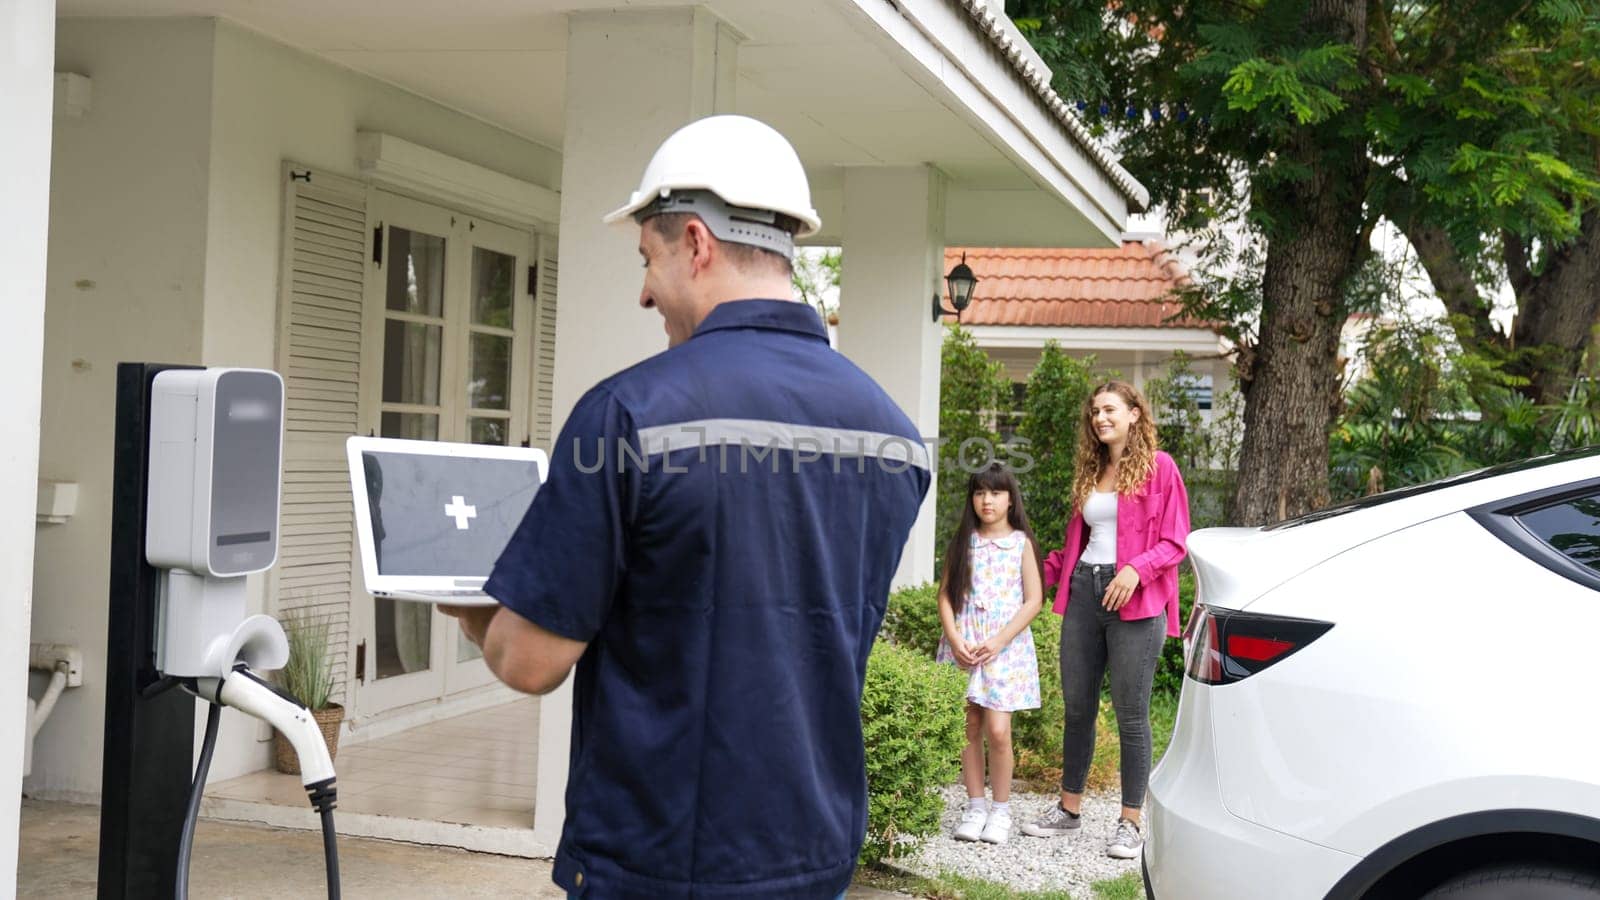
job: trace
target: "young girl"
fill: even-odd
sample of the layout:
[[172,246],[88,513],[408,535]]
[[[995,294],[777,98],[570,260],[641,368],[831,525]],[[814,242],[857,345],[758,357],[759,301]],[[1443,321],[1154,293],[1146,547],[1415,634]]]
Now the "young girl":
[[1174,460],[1158,448],[1149,403],[1133,385],[1114,380],[1094,389],[1082,413],[1070,518],[1062,549],[1050,553],[1044,565],[1046,584],[1061,584],[1052,609],[1063,616],[1060,657],[1065,718],[1060,803],[1021,829],[1027,834],[1046,838],[1078,829],[1082,795],[1092,756],[1101,685],[1108,667],[1120,742],[1122,812],[1106,851],[1111,857],[1135,859],[1142,845],[1141,816],[1151,761],[1149,706],[1153,676],[1164,638],[1179,636],[1177,564],[1185,557],[1189,520],[1186,490]]
[[[995,463],[969,477],[969,502],[946,553],[939,605],[943,633],[936,658],[971,671],[966,694],[966,745],[962,754],[962,771],[969,802],[954,837],[958,840],[1004,843],[1010,836],[1009,793],[1014,762],[1011,741],[1011,712],[1041,706],[1035,644],[1028,626],[1042,605],[1042,575],[1017,480],[1006,465]],[[988,744],[988,774],[995,800],[991,809],[985,798],[984,738]]]

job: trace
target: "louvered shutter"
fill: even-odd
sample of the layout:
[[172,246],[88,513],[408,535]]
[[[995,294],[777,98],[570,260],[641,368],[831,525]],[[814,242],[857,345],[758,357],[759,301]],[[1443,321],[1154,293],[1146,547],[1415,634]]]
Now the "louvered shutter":
[[354,564],[352,503],[344,446],[345,439],[357,431],[364,272],[366,253],[366,190],[361,184],[291,164],[285,166],[286,193],[282,288],[280,303],[279,368],[286,381],[285,440],[281,543],[276,578],[276,604],[280,614],[300,610],[327,621],[334,669],[334,698],[345,703]]
[[542,235],[539,241],[538,275],[534,345],[534,444],[550,453],[554,438],[551,405],[555,364],[558,264],[557,241],[552,235]]

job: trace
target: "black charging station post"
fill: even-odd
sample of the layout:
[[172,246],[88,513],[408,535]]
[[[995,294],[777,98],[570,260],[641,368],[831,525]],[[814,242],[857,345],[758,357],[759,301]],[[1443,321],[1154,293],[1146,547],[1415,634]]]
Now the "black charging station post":
[[157,571],[147,563],[145,553],[151,387],[158,371],[199,367],[143,363],[123,363],[118,366],[115,430],[105,716],[99,858],[98,897],[103,900],[173,896],[180,840],[192,775],[195,697],[182,690],[156,691],[159,679],[155,667]]

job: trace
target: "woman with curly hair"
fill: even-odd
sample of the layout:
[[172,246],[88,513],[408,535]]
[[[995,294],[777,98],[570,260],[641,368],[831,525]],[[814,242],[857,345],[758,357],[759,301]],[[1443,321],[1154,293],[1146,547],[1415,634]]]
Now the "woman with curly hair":
[[1082,414],[1069,522],[1062,549],[1049,553],[1044,564],[1046,586],[1059,584],[1052,611],[1062,615],[1060,666],[1065,712],[1060,802],[1021,831],[1042,838],[1068,834],[1079,827],[1082,795],[1093,754],[1100,688],[1107,668],[1120,739],[1122,812],[1106,852],[1116,858],[1134,859],[1142,848],[1141,813],[1151,765],[1149,706],[1154,672],[1165,638],[1180,636],[1177,566],[1186,553],[1189,518],[1187,492],[1173,458],[1158,449],[1154,422],[1147,399],[1129,383],[1112,381],[1094,388]]

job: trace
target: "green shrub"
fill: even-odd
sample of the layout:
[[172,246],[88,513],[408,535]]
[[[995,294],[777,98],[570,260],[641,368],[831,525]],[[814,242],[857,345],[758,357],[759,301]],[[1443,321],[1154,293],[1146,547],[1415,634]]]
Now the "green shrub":
[[898,646],[916,651],[930,659],[934,657],[942,632],[937,603],[937,584],[926,584],[898,589],[890,594],[881,631],[882,636]]
[[1159,446],[1168,453],[1185,473],[1209,463],[1209,451],[1203,416],[1192,388],[1199,383],[1199,377],[1194,373],[1188,354],[1177,350],[1169,361],[1162,377],[1149,379],[1143,388],[1156,420]]
[[[925,574],[934,578],[942,569],[944,552],[970,500],[966,490],[968,474],[998,455],[999,436],[994,427],[997,412],[1010,408],[1012,388],[1002,365],[989,357],[977,344],[973,334],[957,325],[947,326],[941,352],[941,376],[939,418],[939,452],[936,487],[935,572]],[[973,442],[964,456],[961,447],[968,441]]]
[[1025,508],[1042,554],[1060,546],[1069,516],[1080,417],[1092,386],[1094,358],[1079,360],[1066,354],[1054,341],[1046,341],[1038,363],[1028,379],[1019,434],[1028,440],[1026,451],[1033,459],[1033,466],[1020,473]]
[[[1184,675],[1183,641],[1175,639],[1164,640],[1161,657],[1158,661],[1154,676],[1152,693],[1177,699],[1181,689]],[[1188,622],[1195,596],[1195,578],[1189,566],[1184,564],[1179,575],[1180,628]]]
[[1039,709],[1020,711],[1013,715],[1013,744],[1018,763],[1017,777],[1030,781],[1053,781],[1059,774],[1064,715],[1059,658],[1060,635],[1062,618],[1049,610],[1054,598],[1047,593],[1045,606],[1030,625],[1036,647],[1042,704]]
[[1191,530],[1231,525],[1231,507],[1237,483],[1237,472],[1229,470],[1187,469],[1182,472],[1189,499]]
[[923,837],[938,832],[944,806],[941,788],[957,780],[960,753],[965,742],[964,675],[953,667],[936,664],[919,652],[882,640],[876,642],[869,659],[861,707],[869,795],[868,826],[860,861],[868,864],[910,849]]
[[[1042,705],[1040,709],[1019,711],[1013,716],[1013,742],[1018,761],[1017,778],[1033,781],[1053,781],[1058,773],[1063,714],[1059,665],[1060,617],[1048,610],[1054,598],[1046,597],[1046,605],[1030,626],[1035,642],[1039,670]],[[899,589],[890,595],[881,636],[897,646],[913,651],[930,660],[934,658],[941,633],[935,584]]]

